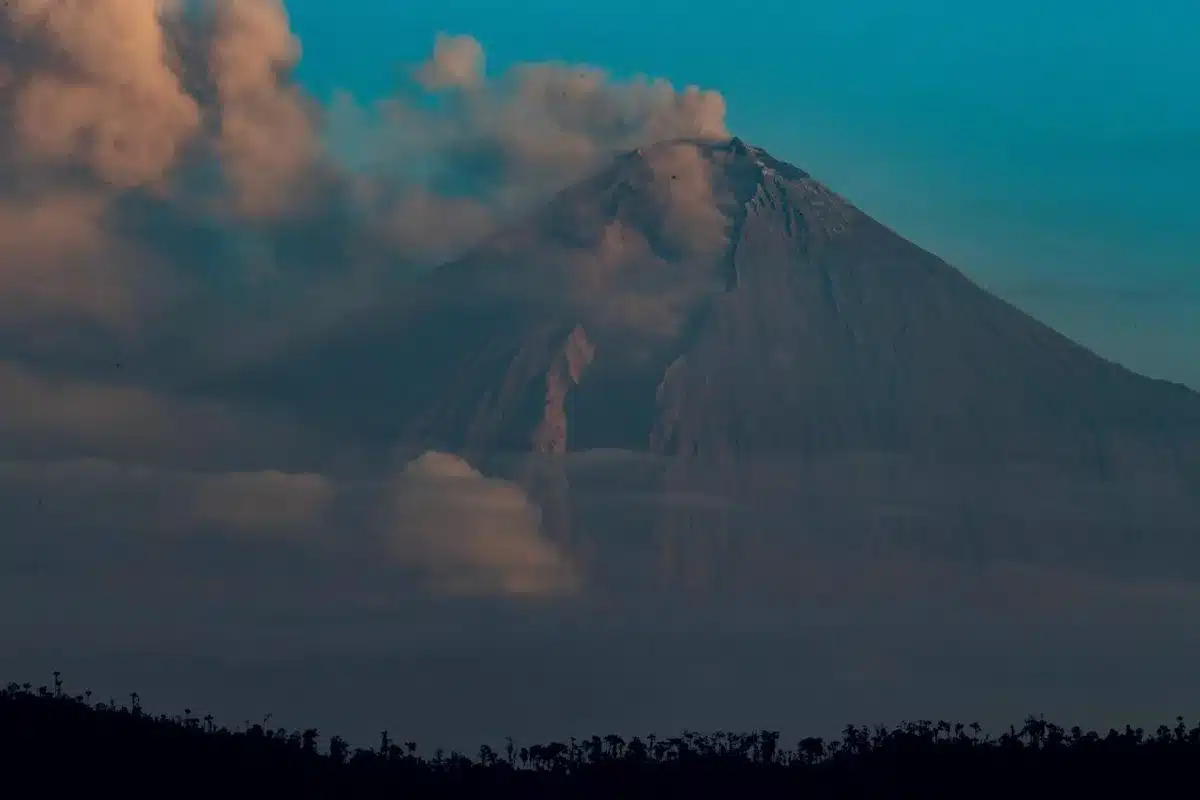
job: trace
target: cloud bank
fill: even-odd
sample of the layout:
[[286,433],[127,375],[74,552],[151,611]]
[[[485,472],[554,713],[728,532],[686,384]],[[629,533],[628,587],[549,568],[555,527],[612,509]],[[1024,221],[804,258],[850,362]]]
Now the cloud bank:
[[[357,562],[374,575],[390,569],[396,590],[462,597],[507,596],[531,599],[575,596],[585,589],[576,556],[552,541],[542,525],[541,510],[518,484],[486,476],[456,455],[429,451],[382,478],[273,470],[233,471],[174,469],[96,459],[0,460],[0,520],[14,544],[38,538],[39,529],[48,537],[92,531],[118,545],[145,552],[203,546],[202,541],[233,540],[242,548],[266,542],[281,561],[293,556]],[[90,545],[104,550],[104,540]]]

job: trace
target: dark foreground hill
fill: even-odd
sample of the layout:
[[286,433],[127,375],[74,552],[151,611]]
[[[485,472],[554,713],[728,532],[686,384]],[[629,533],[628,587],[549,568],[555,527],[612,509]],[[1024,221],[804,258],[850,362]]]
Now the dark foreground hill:
[[892,452],[940,461],[1031,462],[1112,474],[1147,467],[1195,476],[1200,469],[1200,395],[1178,385],[1137,375],[1088,351],[971,282],[960,271],[891,231],[801,171],[735,139],[728,142],[669,142],[630,153],[433,273],[416,289],[385,301],[385,311],[354,320],[337,333],[240,382],[281,394],[312,412],[375,439],[466,453],[509,451],[555,453],[603,448],[718,458],[800,458],[847,452]]
[[62,796],[83,790],[128,796],[355,798],[386,797],[587,798],[689,796],[832,798],[1146,797],[1188,790],[1200,755],[1200,726],[1188,729],[1181,718],[1149,735],[1139,729],[1111,730],[1105,735],[1060,727],[1034,717],[996,738],[981,733],[978,727],[919,721],[893,729],[847,726],[840,740],[803,739],[792,749],[766,730],[750,734],[683,735],[672,738],[606,736],[541,745],[510,744],[499,752],[483,746],[476,757],[439,753],[430,758],[419,755],[415,743],[400,743],[383,732],[378,748],[353,750],[337,736],[325,741],[316,729],[291,733],[253,724],[232,732],[188,711],[177,717],[148,715],[133,695],[129,707],[89,703],[89,698],[11,684],[0,695],[0,776],[9,796]]

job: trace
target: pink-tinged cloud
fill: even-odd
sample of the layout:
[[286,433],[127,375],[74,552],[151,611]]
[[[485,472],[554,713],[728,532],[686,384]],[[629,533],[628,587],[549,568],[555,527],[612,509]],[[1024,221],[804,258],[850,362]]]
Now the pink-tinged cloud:
[[[551,63],[523,64],[489,76],[483,46],[470,36],[438,36],[427,60],[406,70],[412,84],[375,106],[348,99],[325,109],[291,75],[303,53],[282,0],[214,0],[205,4],[156,0],[11,0],[0,8],[0,359],[26,365],[0,371],[24,403],[0,425],[28,442],[42,434],[62,449],[73,436],[84,454],[126,438],[142,451],[166,445],[178,430],[238,429],[213,402],[153,389],[157,369],[189,385],[212,373],[274,358],[299,339],[315,339],[347,317],[402,294],[406,279],[458,255],[623,150],[669,138],[725,136],[725,104],[720,94],[644,78],[619,81],[596,67]],[[117,386],[95,381],[96,372],[123,355],[139,359],[139,370]],[[703,194],[700,180],[679,184],[682,192]],[[38,368],[43,356],[53,362],[59,378]],[[88,377],[63,374],[64,364],[83,369]],[[439,93],[438,102],[413,101],[420,93]]]
[[188,139],[197,132],[201,118],[197,102],[184,91],[172,66],[163,27],[164,18],[172,13],[161,0],[93,0],[83,3],[66,0],[8,0],[3,9],[5,37],[11,44],[6,72],[9,76],[18,157],[50,166],[83,166],[93,171],[98,179],[115,187],[126,188],[160,181],[176,162]]
[[433,53],[430,58],[415,71],[416,81],[431,91],[450,89],[471,89],[480,85],[484,79],[485,63],[484,50],[478,41],[471,36],[438,34],[435,40]]
[[285,8],[280,0],[219,0],[215,5],[215,30],[209,62],[210,76],[217,89],[219,125],[218,151],[220,164],[232,187],[237,208],[249,218],[270,217],[286,213],[304,191],[312,187],[305,186],[320,159],[321,149],[315,124],[315,105],[288,76],[300,57],[300,43],[290,30]]
[[576,565],[541,532],[541,511],[515,483],[486,477],[461,458],[447,453],[428,452],[407,464],[393,482],[385,497],[381,516],[389,552],[401,563],[419,566],[436,590],[454,594],[505,594],[533,596],[572,594],[582,587]]

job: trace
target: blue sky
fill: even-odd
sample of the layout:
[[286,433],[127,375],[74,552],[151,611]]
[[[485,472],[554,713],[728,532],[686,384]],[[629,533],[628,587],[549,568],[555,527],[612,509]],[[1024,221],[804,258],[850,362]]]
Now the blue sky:
[[427,55],[436,32],[469,33],[483,42],[491,73],[517,61],[561,60],[599,65],[618,75],[644,73],[721,90],[729,103],[731,128],[745,139],[805,168],[891,227],[957,265],[980,282],[1096,350],[1148,374],[1200,385],[1200,120],[1200,61],[1192,52],[1200,37],[1200,5],[1191,0],[1158,0],[1148,3],[1011,0],[1004,4],[918,0],[854,0],[817,4],[788,0],[711,4],[685,0],[613,0],[602,5],[529,0],[511,4],[478,0],[359,0],[351,7],[326,0],[288,0],[287,4],[306,51],[300,78],[321,96],[340,87],[366,98],[386,93],[399,81],[402,69]]

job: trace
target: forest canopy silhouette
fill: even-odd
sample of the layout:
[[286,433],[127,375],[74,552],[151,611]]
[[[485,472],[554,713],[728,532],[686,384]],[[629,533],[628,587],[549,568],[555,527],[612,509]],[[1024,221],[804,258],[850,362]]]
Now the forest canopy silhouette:
[[296,731],[270,727],[270,717],[229,728],[188,708],[176,715],[147,713],[135,692],[126,702],[94,702],[90,691],[71,695],[56,672],[53,687],[11,683],[0,692],[0,761],[10,782],[36,781],[43,790],[78,788],[119,775],[131,791],[185,781],[188,793],[255,793],[265,791],[308,797],[378,796],[383,791],[422,797],[645,797],[701,792],[808,797],[1032,797],[1146,794],[1188,784],[1200,749],[1200,724],[1190,728],[1182,716],[1152,732],[1128,726],[1103,733],[1063,727],[1033,715],[996,736],[973,724],[918,720],[890,728],[847,725],[838,739],[806,737],[789,746],[774,731],[686,733],[671,737],[606,735],[539,744],[508,742],[498,749],[484,743],[475,754],[441,751],[421,753],[418,744],[382,731],[376,747],[352,747],[345,739],[310,728]]

